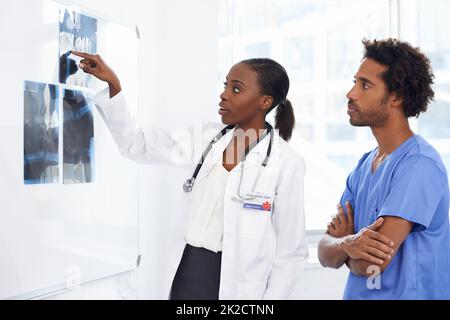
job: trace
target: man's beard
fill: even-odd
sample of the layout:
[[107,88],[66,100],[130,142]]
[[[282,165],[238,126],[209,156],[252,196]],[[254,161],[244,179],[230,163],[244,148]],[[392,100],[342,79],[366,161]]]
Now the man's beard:
[[353,117],[350,117],[350,121],[351,125],[359,127],[366,126],[374,128],[375,127],[379,127],[383,126],[389,117],[389,115],[386,110],[388,98],[387,94],[382,100],[377,108],[368,110],[369,111],[361,112],[359,108],[354,114]]

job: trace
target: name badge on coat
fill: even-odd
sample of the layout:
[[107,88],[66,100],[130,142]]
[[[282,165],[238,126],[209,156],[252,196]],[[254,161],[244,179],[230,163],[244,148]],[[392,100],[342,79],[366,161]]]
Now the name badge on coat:
[[246,195],[248,196],[247,197],[252,199],[246,199],[243,203],[243,208],[258,210],[263,211],[268,211],[268,212],[272,211],[272,204],[271,197],[268,195],[260,193],[250,193]]

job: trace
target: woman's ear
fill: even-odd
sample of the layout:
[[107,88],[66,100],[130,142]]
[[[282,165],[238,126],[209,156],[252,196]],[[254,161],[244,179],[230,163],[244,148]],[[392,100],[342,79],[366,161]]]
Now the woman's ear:
[[273,97],[268,95],[264,95],[261,99],[261,102],[259,107],[257,108],[262,111],[266,111],[267,112],[269,110],[273,103]]

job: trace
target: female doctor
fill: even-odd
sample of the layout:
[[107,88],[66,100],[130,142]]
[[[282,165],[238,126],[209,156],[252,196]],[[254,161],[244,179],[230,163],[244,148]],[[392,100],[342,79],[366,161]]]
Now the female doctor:
[[[295,121],[292,106],[286,98],[289,87],[289,79],[284,67],[270,59],[253,59],[245,60],[233,66],[227,76],[221,98],[219,113],[223,124],[207,124],[202,129],[207,138],[202,141],[193,141],[194,134],[186,145],[185,135],[176,135],[164,129],[153,126],[142,128],[132,118],[128,112],[119,79],[99,55],[72,52],[84,59],[80,63],[80,68],[109,84],[109,88],[96,95],[96,104],[122,154],[127,157],[140,162],[180,164],[179,157],[192,158],[192,154],[199,155],[192,169],[192,178],[187,180],[183,187],[191,198],[188,221],[184,234],[186,245],[172,282],[170,299],[286,299],[292,291],[307,262],[308,254],[305,238],[304,207],[304,160],[287,143],[291,136]],[[276,108],[275,131],[265,119],[267,114]]]

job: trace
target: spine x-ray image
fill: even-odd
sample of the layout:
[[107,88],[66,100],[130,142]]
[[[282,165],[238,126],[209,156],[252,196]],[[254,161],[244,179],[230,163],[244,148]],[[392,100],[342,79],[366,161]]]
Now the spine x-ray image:
[[59,82],[65,84],[86,87],[91,87],[90,84],[93,80],[92,76],[85,73],[77,66],[81,59],[70,54],[71,50],[79,51],[93,54],[97,54],[97,19],[87,16],[75,11],[61,8],[60,10],[59,29],[59,55],[60,59]]
[[59,110],[58,87],[54,85],[24,81],[24,180],[25,184],[41,184],[58,182],[59,178]]
[[63,172],[64,184],[83,183],[88,183],[93,182],[94,174],[94,126],[92,110],[93,100],[91,96],[81,91],[65,89],[63,95],[63,110],[64,114],[63,135]]

